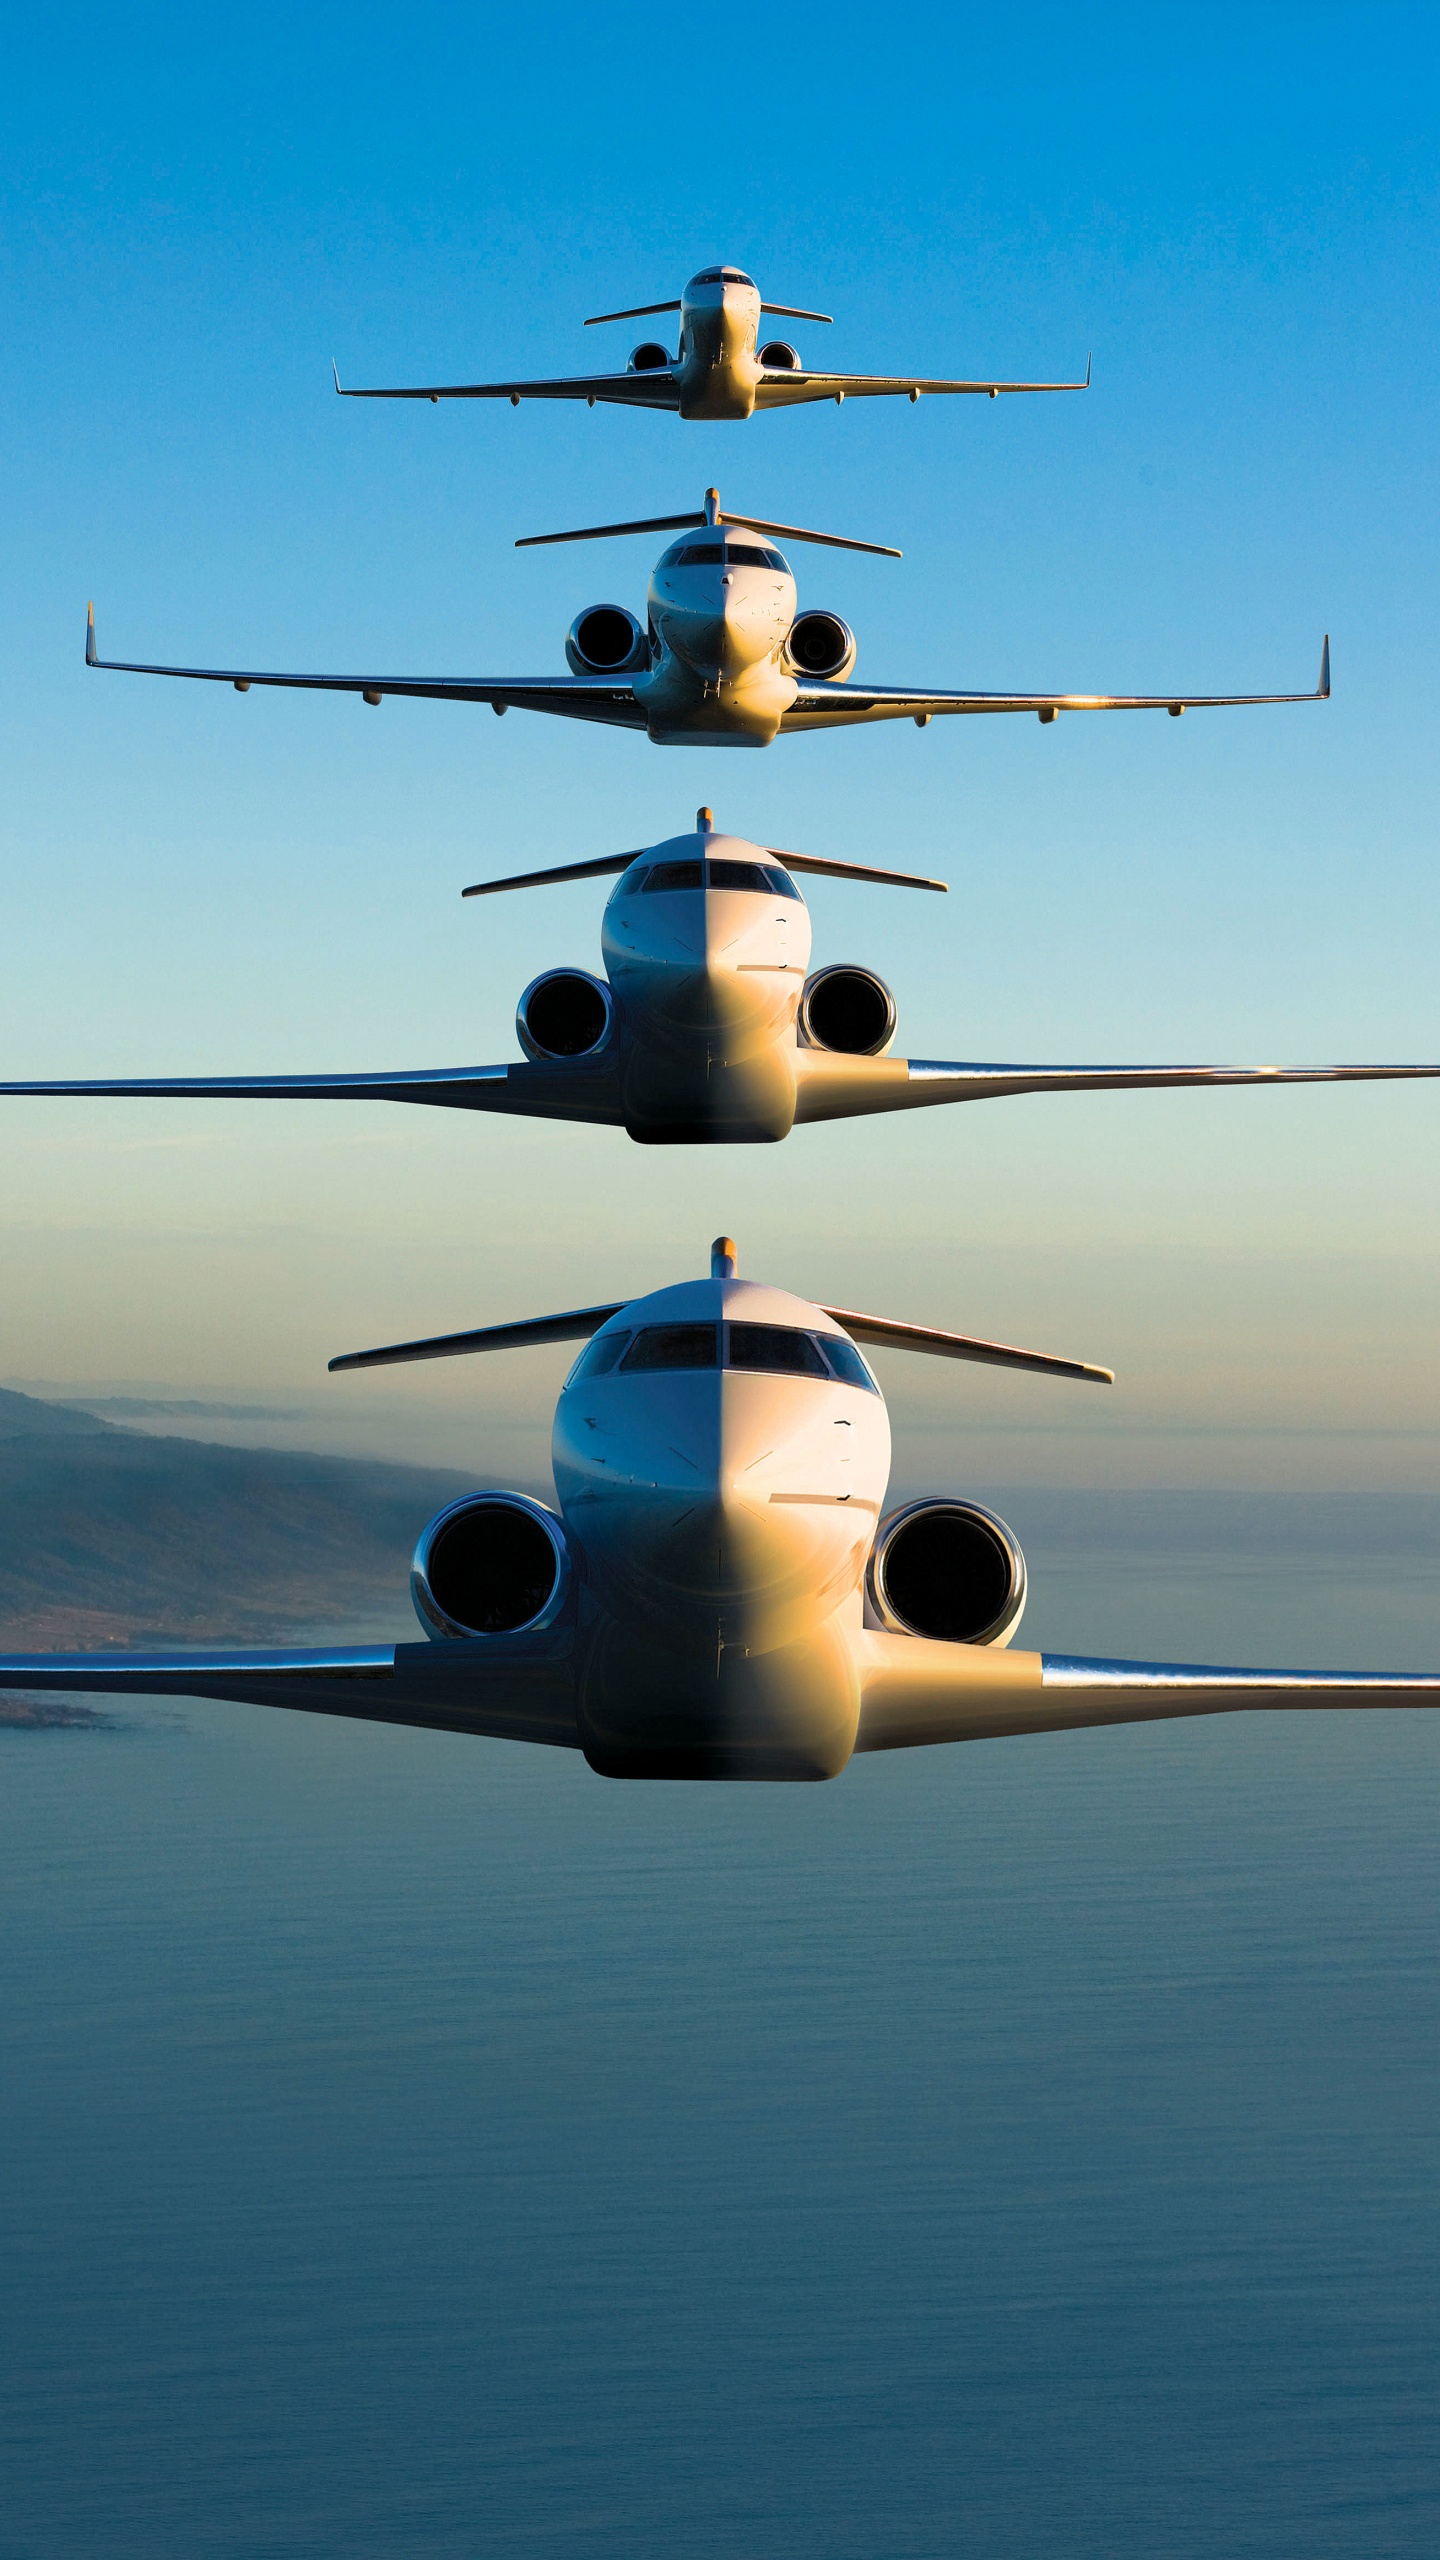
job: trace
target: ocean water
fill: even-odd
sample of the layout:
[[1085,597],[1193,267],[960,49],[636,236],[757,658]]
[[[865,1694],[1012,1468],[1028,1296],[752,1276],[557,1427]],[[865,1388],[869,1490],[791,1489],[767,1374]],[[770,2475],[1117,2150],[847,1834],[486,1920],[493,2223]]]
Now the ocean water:
[[[1440,1715],[1270,1714],[884,1757],[816,1790],[617,1787],[567,1756],[210,1705],[161,1705],[86,1730],[0,1734],[3,2560],[157,2560],[157,2555],[565,2555],[565,2560],[911,2560],[1426,2557],[1440,2549]],[[1412,1508],[1285,1512],[1264,1553],[1203,1506],[1102,1517],[1048,1497],[1027,1638],[1079,1648],[1412,1667],[1440,1662],[1440,1583]]]

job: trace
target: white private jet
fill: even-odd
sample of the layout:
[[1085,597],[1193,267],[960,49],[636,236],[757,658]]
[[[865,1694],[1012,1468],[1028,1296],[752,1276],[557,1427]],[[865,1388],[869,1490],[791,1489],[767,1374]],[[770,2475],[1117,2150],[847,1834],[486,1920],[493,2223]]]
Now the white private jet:
[[1435,1078],[1440,1064],[1037,1066],[891,1058],[896,1002],[877,972],[854,962],[811,969],[810,921],[794,872],[943,893],[943,881],[776,849],[714,831],[711,810],[700,809],[695,831],[641,850],[475,884],[464,897],[620,873],[602,921],[603,978],[569,967],[546,970],[524,990],[515,1016],[523,1063],[359,1073],[7,1082],[0,1096],[391,1101],[621,1127],[638,1143],[763,1143],[783,1139],[794,1125],[1015,1094]]
[[889,1417],[859,1343],[1109,1384],[1109,1370],[819,1304],[738,1278],[734,1244],[717,1239],[709,1276],[639,1298],[353,1354],[330,1364],[340,1370],[575,1339],[587,1344],[560,1393],[552,1442],[558,1510],[509,1491],[476,1492],[445,1508],[419,1536],[411,1589],[429,1643],[330,1648],[0,1656],[0,1688],[227,1698],[582,1750],[597,1772],[614,1777],[810,1780],[833,1777],[859,1752],[1249,1708],[1440,1705],[1440,1677],[1192,1667],[1012,1650],[1026,1592],[1023,1554],[1007,1526],[975,1503],[948,1498],[913,1502],[882,1517],[890,1463]]
[[1081,382],[1037,382],[941,379],[916,375],[848,375],[806,367],[794,347],[778,338],[758,346],[761,315],[831,325],[829,315],[762,301],[757,287],[742,270],[730,266],[709,268],[692,278],[679,298],[591,317],[586,327],[676,312],[680,317],[677,353],[653,340],[635,346],[624,372],[568,378],[343,390],[334,367],[335,392],[349,398],[439,401],[443,399],[558,399],[672,411],[685,420],[724,421],[748,419],[754,411],[849,397],[906,396],[913,404],[924,394],[972,394],[995,398],[1004,393],[1088,390],[1091,368]]
[[700,511],[524,538],[516,548],[680,529],[687,535],[664,552],[651,577],[645,625],[625,607],[604,603],[581,611],[566,637],[569,677],[488,679],[309,674],[104,661],[97,654],[92,605],[87,624],[86,658],[91,667],[230,684],[243,695],[254,686],[355,693],[374,708],[387,695],[490,705],[498,715],[513,708],[641,730],[657,745],[763,747],[781,735],[909,717],[922,729],[936,716],[1030,712],[1048,725],[1061,711],[1159,709],[1178,717],[1187,708],[1324,700],[1330,691],[1329,642],[1323,646],[1319,685],[1313,693],[1120,695],[943,691],[853,684],[856,636],[838,614],[799,608],[795,578],[776,538],[899,558],[892,548],[775,523],[723,508],[713,487]]

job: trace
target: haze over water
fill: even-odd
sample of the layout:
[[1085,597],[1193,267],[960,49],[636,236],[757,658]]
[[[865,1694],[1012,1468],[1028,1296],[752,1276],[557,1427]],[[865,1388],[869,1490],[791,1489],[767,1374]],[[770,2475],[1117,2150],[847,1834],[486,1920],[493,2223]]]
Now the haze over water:
[[[588,2554],[588,2560],[982,2554],[989,2560],[1431,2555],[1438,2535],[1436,1721],[1421,1714],[1234,1717],[877,1758],[816,1790],[605,1785],[569,1756],[224,1708],[162,1706],[100,1731],[1,1736],[3,2078],[6,2560],[151,2560],[152,2554]],[[1304,1658],[1344,1620],[1352,1659],[1435,1660],[1434,1555],[1345,1573],[1293,1542],[1265,1559],[1153,1552],[1149,1574],[1110,1570],[1052,1498],[1025,1636],[1141,1650],[1160,1629],[1211,1657],[1240,1617],[1263,1659]]]

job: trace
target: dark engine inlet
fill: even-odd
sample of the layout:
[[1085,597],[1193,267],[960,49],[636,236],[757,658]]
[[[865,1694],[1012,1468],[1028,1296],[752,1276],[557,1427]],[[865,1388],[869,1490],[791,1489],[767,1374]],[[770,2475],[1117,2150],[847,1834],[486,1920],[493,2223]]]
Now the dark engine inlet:
[[412,1594],[419,1617],[430,1633],[453,1639],[513,1633],[548,1622],[558,1609],[568,1575],[568,1555],[562,1524],[540,1505],[513,1493],[469,1495],[440,1513],[422,1533],[412,1565]]
[[1019,1622],[1026,1594],[1026,1569],[1019,1545],[1003,1522],[974,1504],[929,1500],[911,1505],[882,1526],[869,1569],[869,1595],[878,1614],[891,1629],[948,1642],[988,1645],[1007,1640]]

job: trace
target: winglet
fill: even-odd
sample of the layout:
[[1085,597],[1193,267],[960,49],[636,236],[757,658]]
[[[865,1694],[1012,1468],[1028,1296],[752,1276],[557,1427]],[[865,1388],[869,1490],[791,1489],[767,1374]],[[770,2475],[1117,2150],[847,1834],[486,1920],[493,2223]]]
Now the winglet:
[[86,665],[94,666],[98,664],[94,622],[93,600],[89,604],[87,610]]
[[334,378],[334,385],[337,395],[343,396],[338,374],[338,365],[332,355],[332,371]]
[[1324,637],[1318,697],[1323,700],[1329,700],[1331,692],[1330,650],[1329,634]]
[[1084,386],[1087,390],[1091,385],[1091,373],[1093,361],[1093,351],[1087,355],[1087,369]]

